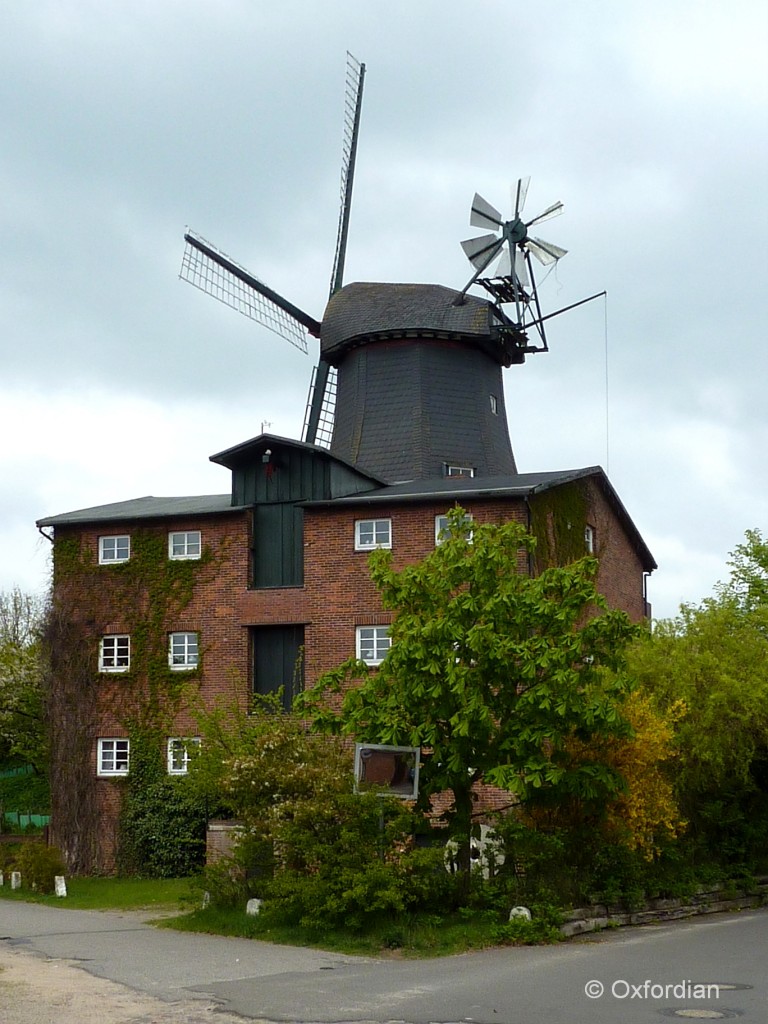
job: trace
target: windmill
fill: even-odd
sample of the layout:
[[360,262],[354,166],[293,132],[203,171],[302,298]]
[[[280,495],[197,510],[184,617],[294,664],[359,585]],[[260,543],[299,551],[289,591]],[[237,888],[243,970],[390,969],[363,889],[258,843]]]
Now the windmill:
[[[471,226],[490,229],[494,232],[464,240],[460,245],[476,271],[454,301],[461,305],[468,289],[476,282],[484,287],[500,305],[514,305],[514,319],[507,324],[507,331],[521,353],[547,351],[543,321],[550,318],[542,316],[531,257],[545,266],[553,265],[568,252],[553,243],[529,236],[529,229],[562,213],[564,208],[560,200],[527,222],[522,218],[531,177],[518,179],[513,189],[512,217],[508,220],[477,192],[472,202],[470,217]],[[535,327],[542,344],[528,345],[528,330]],[[498,262],[491,276],[481,276],[498,256]]]
[[[348,54],[341,187],[341,207],[329,299],[321,321],[314,319],[195,233],[188,232],[180,277],[307,351],[307,334],[320,339],[320,353],[308,399],[302,441],[329,449],[332,456],[389,483],[456,475],[496,476],[516,473],[505,407],[502,370],[547,347],[530,256],[551,264],[566,254],[564,249],[528,235],[529,228],[563,211],[559,202],[526,223],[522,217],[528,179],[519,180],[509,222],[480,195],[473,202],[471,224],[494,232],[461,243],[477,271],[461,292],[440,285],[372,282],[342,285],[360,117],[365,67]],[[491,298],[465,294],[476,281]],[[481,277],[496,257],[502,257],[493,277]],[[530,345],[527,331],[537,329],[541,344]]]
[[[186,244],[180,274],[182,279],[279,335],[306,354],[308,350],[307,334],[320,339],[320,323],[260,280],[212,244],[192,231],[187,231],[184,236]],[[362,101],[365,66],[348,53],[347,57],[341,180],[341,204],[330,290],[331,297],[342,288]],[[302,440],[329,448],[333,426],[336,386],[336,372],[321,352],[311,380]]]

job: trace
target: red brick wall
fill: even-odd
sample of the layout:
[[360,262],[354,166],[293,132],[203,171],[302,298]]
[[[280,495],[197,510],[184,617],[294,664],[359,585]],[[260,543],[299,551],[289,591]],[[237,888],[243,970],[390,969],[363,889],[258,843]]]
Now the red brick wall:
[[[355,627],[359,625],[386,624],[391,621],[391,613],[383,611],[378,593],[370,579],[367,551],[354,551],[355,520],[391,518],[393,566],[399,568],[419,561],[435,548],[435,517],[449,511],[454,503],[443,501],[431,503],[308,509],[305,516],[305,585],[309,618],[306,633],[306,677],[309,684],[320,674],[355,654]],[[462,505],[476,522],[502,522],[514,519],[526,526],[527,516],[524,501],[482,502],[466,500]],[[527,571],[523,561],[519,569]]]
[[[248,677],[248,637],[240,616],[238,603],[246,593],[249,561],[250,518],[246,512],[217,516],[204,516],[157,522],[117,522],[99,527],[57,528],[56,541],[79,537],[80,555],[90,566],[84,574],[68,571],[66,577],[56,573],[56,593],[73,617],[85,627],[91,649],[94,674],[98,679],[101,695],[98,734],[102,736],[126,735],[121,726],[122,711],[126,705],[126,685],[135,685],[115,673],[98,673],[98,647],[100,638],[108,634],[131,633],[131,623],[136,617],[136,609],[146,605],[148,596],[138,585],[130,610],[126,611],[125,589],[118,566],[98,566],[98,544],[100,536],[135,535],[139,531],[166,539],[169,531],[200,530],[203,549],[211,551],[213,562],[202,564],[189,605],[167,619],[165,626],[168,632],[185,631],[198,632],[202,667],[200,675],[200,693],[206,703],[211,703],[218,697],[231,697],[236,690],[245,693],[244,685]],[[180,736],[187,734],[192,723],[189,715],[182,712],[174,726]],[[93,591],[95,584],[99,587],[95,601]]]
[[645,612],[643,566],[639,556],[599,488],[590,480],[587,491],[588,499],[587,523],[594,528],[595,554],[599,560],[597,589],[606,599],[610,608],[624,610],[633,622],[642,622]]
[[[85,573],[56,574],[56,594],[87,632],[99,698],[91,771],[96,772],[96,738],[125,736],[124,714],[132,696],[125,688],[132,685],[140,699],[140,681],[98,672],[98,640],[107,633],[131,633],[124,610],[126,601],[114,566],[98,566],[98,537],[149,531],[165,538],[170,530],[201,530],[203,545],[210,549],[216,561],[202,568],[190,603],[165,625],[168,631],[197,631],[201,646],[200,696],[208,707],[218,698],[246,700],[249,690],[249,626],[306,623],[305,667],[307,684],[355,653],[355,626],[391,622],[369,577],[368,552],[354,551],[356,519],[392,518],[393,560],[396,569],[418,561],[435,547],[435,516],[445,514],[454,503],[446,500],[419,504],[365,505],[343,508],[310,508],[305,511],[305,587],[248,590],[251,514],[237,513],[152,522],[116,522],[100,528],[58,527],[56,540],[79,539],[80,552],[90,565]],[[612,607],[622,608],[636,621],[644,616],[642,565],[601,491],[589,482],[587,522],[593,526],[600,565],[598,587]],[[107,779],[97,782],[102,817],[103,871],[114,866],[116,823],[119,807],[119,785]],[[520,499],[484,501],[468,499],[462,503],[477,523],[515,521],[528,526],[527,505]],[[181,711],[169,730],[171,735],[192,736],[196,727],[189,711]],[[147,595],[138,587],[133,608],[146,606]],[[510,799],[508,794],[485,794],[487,804]],[[519,571],[528,572],[525,556],[521,555]],[[93,594],[94,571],[98,582],[98,595]]]
[[242,834],[242,826],[236,822],[228,821],[211,821],[208,825],[206,837],[206,865],[210,866],[224,859],[232,858],[237,842]]
[[[134,593],[126,590],[125,576],[116,565],[98,565],[99,536],[154,534],[167,544],[168,531],[200,530],[203,548],[212,554],[213,561],[200,563],[199,576],[188,605],[164,622],[166,631],[198,632],[202,670],[189,675],[208,707],[218,698],[246,702],[248,691],[248,634],[239,614],[238,601],[245,595],[248,581],[250,530],[250,513],[234,513],[217,516],[184,517],[173,521],[117,521],[97,527],[57,527],[55,536],[54,561],[58,549],[62,554],[54,574],[56,597],[68,616],[81,627],[85,635],[83,655],[92,666],[97,703],[88,770],[97,776],[97,738],[127,737],[126,717],[143,697],[145,682],[134,671],[128,675],[98,672],[99,639],[111,633],[131,633],[138,614],[147,607],[147,592],[137,582]],[[114,871],[121,790],[120,782],[107,777],[96,780],[96,797],[99,814],[99,871]],[[182,708],[168,728],[169,736],[192,736],[197,732],[190,710]],[[61,551],[73,543],[78,548],[79,560]]]

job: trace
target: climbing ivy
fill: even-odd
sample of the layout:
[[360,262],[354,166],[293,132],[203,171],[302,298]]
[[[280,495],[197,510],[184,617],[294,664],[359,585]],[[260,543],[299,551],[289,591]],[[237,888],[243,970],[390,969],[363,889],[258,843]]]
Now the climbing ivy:
[[164,757],[165,735],[160,729],[144,728],[134,722],[129,729],[131,740],[131,764],[129,776],[122,781],[123,795],[121,809],[117,866],[120,874],[150,877],[180,877],[189,875],[200,869],[204,863],[207,810],[205,799],[194,792],[185,776],[174,777],[167,774]]
[[97,681],[89,642],[82,624],[74,620],[70,608],[56,599],[48,615],[43,639],[47,654],[45,674],[45,712],[50,754],[51,802],[51,839],[61,849],[70,874],[89,874],[100,868],[99,849],[100,831],[96,779],[91,761],[96,718]]
[[[96,777],[91,760],[100,690],[111,686],[110,705],[131,740],[131,766],[129,776],[122,783],[123,796],[119,840],[125,850],[118,855],[121,862],[137,871],[163,874],[171,862],[177,869],[200,858],[199,822],[183,797],[183,780],[165,775],[165,743],[173,728],[173,720],[202,676],[202,651],[196,668],[178,672],[168,665],[168,635],[192,600],[197,585],[214,575],[226,554],[224,544],[215,552],[208,546],[197,560],[169,560],[166,528],[147,528],[131,532],[131,556],[128,561],[110,566],[98,565],[94,550],[79,535],[63,534],[54,541],[54,577],[58,611],[57,629],[49,647],[55,654],[51,685],[51,721],[62,763],[69,750],[71,769],[53,777],[57,840],[80,872],[101,869]],[[130,671],[107,678],[97,672],[96,653],[105,611],[132,637]],[[162,837],[161,850],[154,856],[150,850]],[[177,850],[172,856],[168,847],[175,842]],[[84,820],[79,808],[88,808]],[[179,825],[188,816],[188,828]]]
[[531,517],[531,532],[536,538],[535,560],[537,573],[558,565],[565,565],[577,560],[585,555],[585,531],[589,501],[586,481],[576,481],[568,485],[537,494],[529,502]]

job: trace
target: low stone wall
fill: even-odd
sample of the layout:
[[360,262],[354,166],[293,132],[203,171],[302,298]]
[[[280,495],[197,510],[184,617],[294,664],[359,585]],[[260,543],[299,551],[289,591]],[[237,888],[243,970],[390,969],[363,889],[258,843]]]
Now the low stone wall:
[[693,896],[687,899],[653,899],[642,908],[629,913],[619,906],[597,905],[577,908],[565,913],[561,931],[567,937],[617,927],[665,922],[699,915],[754,908],[768,904],[768,878],[759,878],[752,889],[734,893],[730,889],[728,897],[723,886],[708,890],[700,890]]

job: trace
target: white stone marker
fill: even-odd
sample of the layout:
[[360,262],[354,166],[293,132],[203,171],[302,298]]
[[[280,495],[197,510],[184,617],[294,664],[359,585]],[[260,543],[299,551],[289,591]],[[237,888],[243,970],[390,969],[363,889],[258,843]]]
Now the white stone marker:
[[21,888],[21,873],[17,871],[11,871],[11,886],[12,890],[17,890]]
[[58,897],[67,897],[67,891],[66,882],[64,876],[55,876],[55,895]]
[[253,898],[248,900],[246,907],[246,913],[251,916],[259,915],[262,904],[262,900],[257,898]]
[[512,921],[516,919],[531,920],[531,911],[527,908],[522,906],[518,906],[511,909],[509,916],[509,921]]

